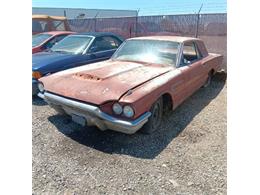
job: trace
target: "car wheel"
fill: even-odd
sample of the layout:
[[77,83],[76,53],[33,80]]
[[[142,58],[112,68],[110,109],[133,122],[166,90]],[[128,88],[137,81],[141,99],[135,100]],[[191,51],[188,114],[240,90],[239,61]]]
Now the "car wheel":
[[148,122],[143,126],[142,131],[142,132],[146,134],[150,134],[157,130],[158,129],[160,125],[162,120],[163,110],[163,102],[162,97],[155,102],[151,108],[150,113],[151,111],[151,115],[148,119]]
[[210,84],[212,79],[212,75],[213,75],[211,71],[208,75],[208,77],[204,85],[202,86],[204,87],[208,87]]

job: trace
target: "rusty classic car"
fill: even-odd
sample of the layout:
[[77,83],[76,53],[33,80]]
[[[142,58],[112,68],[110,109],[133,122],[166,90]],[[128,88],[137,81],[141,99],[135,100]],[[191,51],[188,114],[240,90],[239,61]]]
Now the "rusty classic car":
[[218,54],[208,53],[206,48],[202,40],[196,38],[172,36],[152,36],[148,37],[141,37],[129,39],[123,43],[109,60],[60,72],[40,79],[39,88],[40,92],[38,96],[42,97],[49,105],[62,114],[66,114],[71,116],[73,121],[83,125],[94,125],[103,130],[109,129],[129,134],[132,134],[141,128],[144,133],[151,133],[156,130],[160,125],[164,111],[175,109],[180,104],[188,97],[201,87],[205,87],[209,85],[212,77],[215,73],[221,70],[223,56]]

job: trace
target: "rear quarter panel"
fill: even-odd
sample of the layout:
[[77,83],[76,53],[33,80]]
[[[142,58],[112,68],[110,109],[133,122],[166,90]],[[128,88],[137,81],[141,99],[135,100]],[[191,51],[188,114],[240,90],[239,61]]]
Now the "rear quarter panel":
[[211,53],[209,53],[208,56],[202,59],[202,65],[206,66],[207,71],[214,70],[214,74],[215,73],[222,70],[223,68],[223,55]]

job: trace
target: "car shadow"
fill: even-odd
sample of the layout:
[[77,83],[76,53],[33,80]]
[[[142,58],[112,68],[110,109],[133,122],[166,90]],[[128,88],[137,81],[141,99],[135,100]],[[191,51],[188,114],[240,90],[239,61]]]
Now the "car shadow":
[[37,96],[32,96],[32,104],[38,106],[43,106],[48,105],[44,100]]
[[200,89],[177,108],[164,117],[161,127],[157,131],[150,135],[143,134],[139,132],[131,135],[120,133],[109,130],[105,131],[101,131],[95,127],[81,127],[81,126],[69,121],[66,117],[58,115],[50,116],[49,121],[55,125],[59,131],[72,139],[85,146],[90,147],[103,152],[111,154],[115,153],[120,154],[129,155],[137,158],[152,159],[162,152],[173,139],[179,135],[198,113],[214,99],[218,95],[225,85],[225,81],[221,81],[214,76],[210,87]]

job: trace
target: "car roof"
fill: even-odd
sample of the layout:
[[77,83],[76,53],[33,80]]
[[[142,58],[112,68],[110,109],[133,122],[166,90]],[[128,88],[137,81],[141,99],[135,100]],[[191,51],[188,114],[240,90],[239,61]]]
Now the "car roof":
[[49,34],[54,35],[67,34],[73,34],[76,32],[68,31],[51,31],[47,32],[44,32],[39,34]]
[[200,39],[192,37],[188,37],[176,36],[146,36],[144,37],[138,37],[128,39],[130,40],[158,40],[169,41],[178,42],[180,43],[185,42],[191,40],[200,40]]
[[42,15],[32,15],[32,19],[47,19],[62,20],[66,20],[66,17],[60,16],[56,16]]
[[82,33],[77,33],[74,35],[84,35],[96,37],[105,36],[113,36],[120,37],[120,36],[114,33],[108,32],[80,32]]

